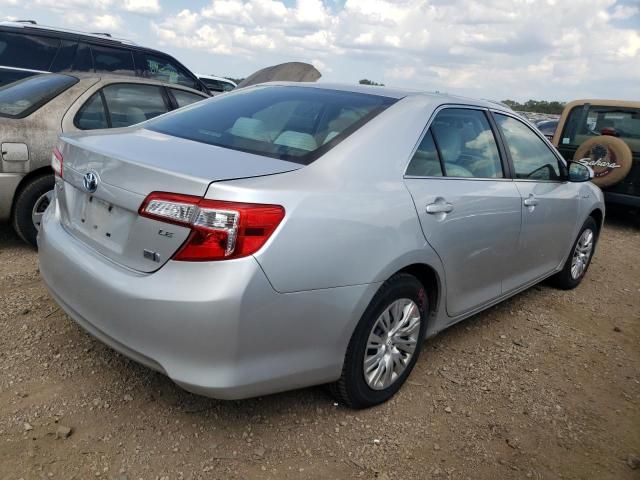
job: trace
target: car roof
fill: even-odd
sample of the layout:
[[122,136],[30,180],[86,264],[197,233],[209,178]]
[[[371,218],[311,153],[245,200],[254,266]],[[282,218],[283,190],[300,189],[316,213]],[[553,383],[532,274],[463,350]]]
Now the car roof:
[[6,27],[10,32],[19,33],[19,29],[26,33],[37,34],[54,36],[62,39],[81,40],[95,44],[124,47],[138,51],[143,51],[167,57],[174,58],[165,52],[144,46],[123,38],[114,37],[105,32],[86,32],[44,25],[37,24],[30,21],[0,21],[0,29]]
[[50,26],[46,25],[41,25],[31,21],[0,21],[0,26],[6,26],[14,28],[20,28],[30,30],[37,30],[55,33],[63,33],[94,38],[102,40],[108,40],[116,43],[120,43],[128,45],[137,45],[136,43],[130,40],[118,37],[114,37],[110,34],[106,32],[85,32],[77,30]]
[[357,84],[318,82],[267,82],[253,86],[263,85],[292,86],[307,88],[315,88],[376,95],[397,99],[409,97],[426,97],[432,99],[434,103],[445,104],[456,104],[476,106],[513,113],[513,111],[508,107],[492,101],[471,98],[444,93],[436,92],[429,92],[420,90],[382,86],[376,86]]
[[141,77],[104,73],[78,72],[51,72],[49,73],[42,73],[42,75],[62,75],[74,77],[80,80],[93,80],[97,82],[110,83],[132,83],[154,85],[162,86],[184,90],[197,94],[205,98],[210,98],[209,96],[202,92],[189,87],[177,84]]
[[599,99],[577,99],[579,100],[574,100],[566,104],[564,111],[568,112],[571,108],[585,104],[589,104],[597,106],[637,108],[640,108],[640,101],[627,101],[621,100]]

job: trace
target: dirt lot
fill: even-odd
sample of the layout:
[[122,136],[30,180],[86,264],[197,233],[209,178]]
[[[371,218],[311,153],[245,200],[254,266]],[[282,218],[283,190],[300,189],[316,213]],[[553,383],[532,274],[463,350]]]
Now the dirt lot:
[[391,403],[359,413],[335,404],[321,387],[239,402],[220,402],[185,393],[166,378],[137,365],[98,343],[58,310],[39,278],[35,253],[17,240],[7,226],[0,226],[0,479],[89,479],[271,478],[275,479],[378,478],[507,479],[511,478],[640,479],[640,467],[633,462],[640,452],[640,232],[637,221],[618,214],[608,221],[590,272],[580,288],[567,293],[540,285],[429,340],[409,382]]

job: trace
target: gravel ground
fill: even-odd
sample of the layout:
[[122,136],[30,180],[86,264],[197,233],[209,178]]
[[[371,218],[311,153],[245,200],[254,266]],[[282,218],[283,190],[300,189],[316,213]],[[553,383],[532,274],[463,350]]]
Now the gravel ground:
[[408,383],[390,403],[365,411],[352,411],[334,403],[321,387],[238,402],[215,401],[184,392],[166,378],[128,360],[88,336],[57,308],[38,277],[36,254],[18,241],[7,226],[0,225],[0,479],[109,479],[117,480],[215,478],[324,479],[328,478],[541,479],[640,479],[640,230],[637,219],[621,214],[608,220],[594,261],[582,286],[567,293],[541,284],[430,339]]

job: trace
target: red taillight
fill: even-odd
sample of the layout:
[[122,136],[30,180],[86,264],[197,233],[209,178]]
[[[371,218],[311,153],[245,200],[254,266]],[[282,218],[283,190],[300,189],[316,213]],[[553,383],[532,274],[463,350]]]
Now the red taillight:
[[189,261],[203,261],[220,260],[248,256],[259,250],[266,242],[285,216],[283,206],[209,200],[193,196],[158,192],[153,192],[145,200],[139,210],[139,215],[166,222],[190,227],[192,231],[185,243],[174,256],[174,260]]
[[63,176],[63,157],[58,147],[54,147],[52,153],[51,162],[51,166],[54,171],[54,173],[62,178]]

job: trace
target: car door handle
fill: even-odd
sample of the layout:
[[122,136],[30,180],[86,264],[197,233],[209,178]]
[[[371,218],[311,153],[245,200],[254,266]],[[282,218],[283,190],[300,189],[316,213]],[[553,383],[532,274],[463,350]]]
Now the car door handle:
[[539,202],[538,201],[533,195],[531,195],[526,199],[523,201],[524,205],[528,207],[533,207],[537,206]]
[[454,210],[454,206],[450,203],[446,202],[437,202],[426,205],[426,211],[428,214],[449,213]]

